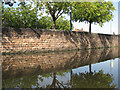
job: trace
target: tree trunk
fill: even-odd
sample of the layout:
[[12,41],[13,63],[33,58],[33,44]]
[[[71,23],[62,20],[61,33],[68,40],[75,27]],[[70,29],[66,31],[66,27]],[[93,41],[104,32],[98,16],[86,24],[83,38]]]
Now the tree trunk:
[[90,20],[89,25],[89,32],[91,35],[91,26],[92,22]]
[[70,11],[70,29],[72,32],[72,16]]
[[54,19],[53,24],[53,29],[56,29],[56,24]]
[[53,29],[56,29],[56,21],[55,23],[56,19],[54,15],[52,15],[53,21]]

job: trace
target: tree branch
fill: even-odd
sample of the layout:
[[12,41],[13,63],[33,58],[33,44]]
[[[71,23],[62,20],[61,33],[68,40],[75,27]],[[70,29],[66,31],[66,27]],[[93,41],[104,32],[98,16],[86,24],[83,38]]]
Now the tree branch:
[[64,88],[65,88],[63,84],[61,83],[56,79],[57,83],[59,84]]
[[48,1],[46,4],[48,8],[49,13],[52,15],[51,6],[50,8]]
[[59,16],[57,15],[61,12],[62,8],[61,11],[60,9],[56,16],[57,17]]
[[64,12],[63,10],[63,12],[59,14],[56,18],[57,20],[58,18],[58,17],[62,15]]

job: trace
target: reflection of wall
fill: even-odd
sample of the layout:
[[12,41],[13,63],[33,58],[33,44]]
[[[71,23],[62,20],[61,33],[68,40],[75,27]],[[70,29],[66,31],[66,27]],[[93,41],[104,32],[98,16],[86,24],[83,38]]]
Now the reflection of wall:
[[116,36],[107,35],[103,34],[90,34],[86,32],[81,32],[63,31],[58,31],[42,30],[24,29],[3,29],[2,31],[3,35],[2,33],[3,38],[2,43],[2,52],[13,52],[22,51],[20,52],[29,51],[46,51],[53,50],[51,51],[58,50],[64,50],[79,49],[90,48],[107,47],[114,46],[118,46],[118,37]]
[[[118,34],[120,34],[120,0],[118,3]],[[120,90],[120,59],[119,57],[118,64],[118,86],[119,90]],[[120,37],[118,40],[119,43],[118,48],[120,49]],[[120,50],[118,52],[119,56],[120,54]]]
[[74,68],[86,65],[93,63],[96,63],[101,61],[108,60],[114,58],[119,57],[118,54],[118,48],[110,48],[106,49],[102,49],[92,50],[93,49],[87,50],[67,52],[51,53],[44,53],[24,55],[10,55],[2,56],[3,61],[2,66],[3,74],[3,78],[5,77],[7,78],[10,74],[11,76],[16,75],[24,75],[34,73],[40,73],[38,74],[53,72],[57,70],[57,71],[67,69]]
[[120,90],[120,57],[118,60],[118,86],[119,90]]

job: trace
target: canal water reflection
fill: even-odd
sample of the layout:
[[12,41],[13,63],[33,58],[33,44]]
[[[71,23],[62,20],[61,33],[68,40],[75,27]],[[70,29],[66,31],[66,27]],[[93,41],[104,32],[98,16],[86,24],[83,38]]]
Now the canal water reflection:
[[40,53],[24,55],[3,55],[2,57],[3,61],[2,66],[2,87],[5,88],[117,88],[119,87],[119,83],[118,79],[119,75],[118,68],[120,68],[118,64],[120,61],[119,59],[120,55],[118,55],[118,48],[108,48],[106,49],[95,49],[97,50],[91,49],[87,50],[75,51],[59,52],[51,53]]

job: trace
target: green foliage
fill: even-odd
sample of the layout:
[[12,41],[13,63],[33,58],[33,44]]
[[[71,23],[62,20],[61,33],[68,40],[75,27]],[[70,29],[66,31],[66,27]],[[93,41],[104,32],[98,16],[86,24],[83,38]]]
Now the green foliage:
[[[51,17],[45,16],[44,16],[40,18],[38,22],[38,28],[47,29],[52,29],[52,25],[53,21]],[[56,21],[56,29],[63,30],[70,30],[70,25],[69,20],[65,19],[63,18],[65,17],[61,17],[57,20]]]
[[52,29],[52,21],[51,17],[45,16],[44,16],[40,18],[38,22],[38,28],[47,29]]
[[69,11],[69,5],[71,5],[67,2],[45,2],[47,3],[43,3],[45,4],[46,12],[52,15],[56,14],[56,18],[57,18],[62,14],[60,13],[64,14],[62,13],[68,13]]
[[2,17],[4,18],[3,21],[3,26],[6,27],[13,27],[22,28],[31,27],[35,27],[36,25],[35,24],[36,20],[35,16],[36,18],[36,12],[34,7],[33,9],[31,5],[24,5],[26,6],[20,5],[20,6],[16,8],[13,7],[9,8],[11,7],[4,8],[3,15]]
[[71,5],[67,2],[46,2],[41,4],[40,2],[39,6],[40,8],[38,9],[41,9],[42,6],[45,10],[46,8],[46,13],[50,14],[52,18],[53,22],[53,27],[55,30],[56,26],[56,20],[63,14],[65,14],[69,12],[69,5]]
[[[22,28],[36,28],[36,9],[31,7],[31,5],[27,4],[29,5],[20,5],[20,6],[16,8],[12,7],[2,8],[4,9],[2,17],[3,19],[4,17],[3,22],[3,27],[7,27]],[[44,16],[39,19],[37,19],[37,28],[40,29],[52,29],[52,25],[53,21],[51,17],[45,16]],[[69,20],[65,19],[63,18],[65,17],[60,17],[60,19],[59,17],[57,21],[56,19],[56,29],[63,30],[70,30],[70,25]],[[41,13],[37,16],[41,16],[43,14]]]
[[112,11],[116,10],[115,9],[115,8],[111,2],[110,1],[108,2],[84,2],[74,3],[73,5],[72,16],[73,20],[83,22],[81,21],[86,21],[90,22],[91,20],[91,22],[104,23],[107,21],[111,20],[113,16]]
[[113,2],[108,1],[110,2],[106,2],[104,1],[102,2],[82,2],[72,3],[73,8],[72,9],[72,20],[81,22],[86,21],[90,23],[96,22],[97,24],[98,22],[101,27],[103,24],[104,23],[111,20],[113,16],[113,13],[112,13],[115,9],[115,8],[112,3]]
[[[56,21],[56,29],[65,30],[70,30],[70,21],[66,19],[64,21],[63,19],[65,18],[61,17]],[[73,26],[72,29],[74,28]]]

